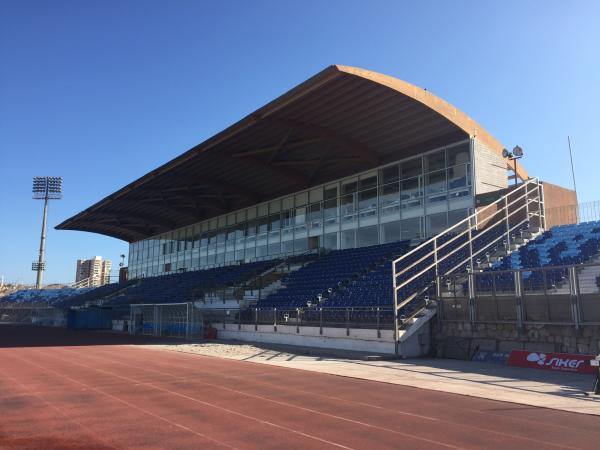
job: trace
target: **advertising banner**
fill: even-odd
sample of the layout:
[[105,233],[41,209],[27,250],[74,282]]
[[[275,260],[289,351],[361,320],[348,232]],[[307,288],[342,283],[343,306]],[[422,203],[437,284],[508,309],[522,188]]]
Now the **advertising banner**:
[[535,352],[523,350],[512,350],[508,359],[508,365],[512,366],[561,371],[566,372],[595,374],[596,368],[591,366],[590,361],[596,357],[590,355],[586,355],[562,353],[542,352]]

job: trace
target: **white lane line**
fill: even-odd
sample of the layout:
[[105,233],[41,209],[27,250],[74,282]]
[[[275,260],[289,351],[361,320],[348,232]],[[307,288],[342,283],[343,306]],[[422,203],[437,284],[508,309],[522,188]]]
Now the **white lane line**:
[[[44,398],[38,393],[32,390],[26,385],[15,379],[3,371],[2,373],[4,377],[20,387],[25,391],[27,396],[33,396],[61,415],[69,421],[84,429],[88,433],[95,439],[108,447],[115,449],[119,448],[104,439],[90,428],[71,416],[64,412],[64,410],[58,407],[58,406]],[[32,437],[29,434],[28,437]]]
[[[387,428],[340,416],[272,399],[258,395],[245,392],[234,389],[200,381],[195,381],[207,386],[229,391],[233,393],[277,404],[283,406],[295,408],[307,412],[343,421],[373,429],[393,433],[404,437],[454,449],[463,449],[463,447],[458,447],[450,444]],[[154,385],[150,383],[145,383],[148,385],[165,392],[203,404],[212,405],[211,404],[184,394]],[[63,361],[89,368],[90,369],[106,373],[111,375],[120,376],[112,372],[77,363],[72,361],[63,360]],[[140,370],[147,370],[139,367],[117,362],[119,364]],[[117,361],[96,357],[96,359],[112,362]],[[226,409],[228,411],[251,418],[252,417]],[[84,355],[88,358],[94,358],[88,355]],[[122,377],[123,379],[132,380],[126,377]],[[172,375],[163,373],[163,375]]]
[[[61,361],[68,364],[72,364],[115,377],[139,386],[144,386],[186,399],[214,409],[218,409],[228,413],[233,414],[258,423],[280,429],[330,445],[349,450],[355,450],[350,447],[312,435],[281,425],[271,422],[263,420],[208,402],[203,401],[168,389],[162,388],[151,383],[145,382],[128,377],[123,376],[116,373],[79,363],[71,360],[67,360],[53,356],[53,360]],[[105,393],[105,394],[117,398],[111,394]],[[223,445],[233,448],[228,445],[223,443]],[[209,439],[214,440],[214,439],[207,437]],[[59,373],[55,371],[53,373]]]
[[[472,425],[462,424],[449,421],[395,410],[365,403],[328,396],[307,391],[298,390],[294,389],[294,392],[304,393],[319,396],[330,399],[338,400],[379,409],[386,411],[447,424],[454,427],[459,427],[488,433],[509,438],[523,440],[538,444],[544,444],[555,447],[561,448],[578,449],[578,448],[518,435],[482,428]],[[132,368],[148,372],[154,372],[161,375],[167,375],[181,381],[192,382],[233,392],[237,394],[241,394],[300,409],[307,409],[300,406],[237,390],[223,386],[199,380],[195,378],[182,377],[171,372],[164,372],[153,369],[136,366],[111,359],[102,358],[97,356],[85,355],[89,358],[96,358],[101,360],[119,364]],[[184,365],[178,367],[192,370],[196,370],[201,373],[207,375],[212,374]],[[247,378],[235,376],[226,376],[226,378],[248,381]],[[395,433],[402,433],[392,429],[366,424],[368,426],[377,427]],[[259,384],[264,384],[268,387],[275,386],[271,384],[252,380],[250,381]],[[318,414],[328,415],[330,414],[314,410]],[[173,364],[161,363],[173,367]],[[153,361],[154,364],[162,364],[156,361]],[[354,419],[342,418],[349,421]],[[108,352],[101,352],[105,354]]]
[[[532,408],[533,405],[508,402],[491,398],[474,396],[454,392],[437,390],[378,380],[352,375],[329,372],[325,372],[313,369],[293,367],[271,363],[267,363],[260,361],[249,361],[204,354],[190,351],[125,345],[125,347],[136,348],[156,352],[190,355],[246,364],[251,364],[281,368],[279,369],[317,373],[344,378],[390,385],[401,388],[416,389],[421,391],[438,392],[442,394],[454,395],[487,401],[512,404],[525,408]],[[517,422],[524,423],[529,423],[533,426],[538,426],[542,425],[571,432],[573,427],[554,424],[548,424],[542,420],[537,420],[520,417]],[[460,407],[457,409],[490,418],[511,419],[505,415],[495,413],[488,411],[483,411],[466,407]],[[535,408],[548,411],[560,411],[568,413],[575,413],[572,411],[563,410],[545,406],[533,406]],[[386,410],[400,414],[412,414],[402,411],[386,408]],[[445,423],[444,419],[439,419],[423,416],[423,418],[433,420],[439,420]],[[362,405],[378,408],[377,406],[365,403]],[[426,400],[426,402],[435,406],[435,402]],[[456,425],[453,421],[448,423]],[[592,431],[593,433],[600,434],[599,432]],[[386,366],[376,366],[386,368]]]
[[38,368],[52,373],[56,376],[76,384],[90,389],[100,394],[108,397],[125,405],[131,409],[134,409],[167,423],[177,428],[185,430],[205,439],[213,442],[216,444],[232,449],[236,449],[237,448],[189,428],[183,425],[173,422],[166,418],[124,400],[116,396],[103,391],[99,389],[81,382],[68,376],[49,368],[35,363],[29,360],[23,359],[18,357],[13,354],[11,357]]

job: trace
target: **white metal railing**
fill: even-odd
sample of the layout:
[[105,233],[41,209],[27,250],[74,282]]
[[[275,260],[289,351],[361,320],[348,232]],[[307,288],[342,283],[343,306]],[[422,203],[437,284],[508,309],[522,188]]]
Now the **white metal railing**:
[[[398,315],[398,311],[413,301],[434,284],[437,277],[449,274],[469,263],[467,268],[474,268],[475,261],[482,255],[490,257],[489,249],[502,242],[506,250],[510,250],[515,233],[527,225],[543,229],[545,225],[542,186],[537,178],[533,178],[514,188],[497,200],[424,242],[399,258],[393,261],[393,278],[396,342],[398,342],[400,321]],[[422,286],[410,286],[431,271],[436,272]],[[502,231],[495,236],[493,232],[500,226]],[[401,291],[403,298],[398,298]]]
[[86,278],[70,284],[69,287],[74,288],[87,288],[96,286],[100,286],[99,282],[100,278],[96,277],[89,277],[87,278]]

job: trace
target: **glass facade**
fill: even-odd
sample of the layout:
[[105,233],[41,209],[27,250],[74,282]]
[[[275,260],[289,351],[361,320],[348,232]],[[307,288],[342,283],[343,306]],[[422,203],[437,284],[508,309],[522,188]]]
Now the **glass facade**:
[[474,205],[473,197],[470,141],[464,141],[376,169],[195,224],[130,244],[129,255],[129,273],[131,278],[155,276],[182,270],[194,270],[303,253],[316,248],[344,249],[410,239],[421,239],[438,233],[467,216]]

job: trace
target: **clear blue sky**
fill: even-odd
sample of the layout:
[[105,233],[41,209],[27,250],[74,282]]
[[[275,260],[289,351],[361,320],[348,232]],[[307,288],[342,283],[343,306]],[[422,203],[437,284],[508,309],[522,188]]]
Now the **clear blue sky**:
[[128,251],[125,242],[89,233],[53,230],[53,226],[207,138],[327,66],[336,62],[382,72],[424,87],[465,111],[508,147],[520,144],[527,154],[525,163],[530,173],[552,182],[571,187],[566,135],[572,136],[580,201],[599,200],[600,10],[599,1],[340,1],[59,1],[1,0],[0,11],[0,272],[9,281],[34,282],[30,266],[37,256],[42,203],[31,199],[31,178],[36,175],[61,175],[64,179],[64,199],[50,204],[46,282],[73,281],[76,258],[100,255],[118,262],[118,254]]

